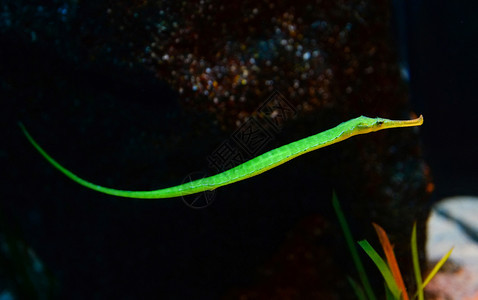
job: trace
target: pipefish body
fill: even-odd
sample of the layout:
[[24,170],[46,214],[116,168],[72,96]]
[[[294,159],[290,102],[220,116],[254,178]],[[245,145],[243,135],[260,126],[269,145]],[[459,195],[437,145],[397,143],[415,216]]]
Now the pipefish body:
[[115,196],[132,198],[149,199],[170,198],[188,195],[214,189],[261,174],[286,162],[306,153],[340,142],[356,135],[365,134],[385,129],[418,126],[423,125],[423,115],[413,120],[392,120],[381,118],[372,118],[361,116],[342,123],[333,128],[274,149],[252,159],[242,164],[221,173],[208,177],[196,180],[172,187],[149,191],[130,191],[104,187],[85,180],[64,167],[51,157],[33,138],[22,123],[18,123],[26,137],[36,150],[52,165],[70,179],[77,183],[95,191]]

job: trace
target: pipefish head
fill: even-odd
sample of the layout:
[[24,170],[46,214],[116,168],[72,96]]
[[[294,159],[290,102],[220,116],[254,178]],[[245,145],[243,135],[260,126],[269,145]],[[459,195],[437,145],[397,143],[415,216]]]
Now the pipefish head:
[[419,126],[423,124],[423,117],[421,114],[419,117],[414,119],[408,120],[393,120],[382,118],[371,118],[363,116],[354,119],[355,122],[353,131],[357,131],[357,134],[363,134],[377,131],[385,129],[393,128],[408,127]]

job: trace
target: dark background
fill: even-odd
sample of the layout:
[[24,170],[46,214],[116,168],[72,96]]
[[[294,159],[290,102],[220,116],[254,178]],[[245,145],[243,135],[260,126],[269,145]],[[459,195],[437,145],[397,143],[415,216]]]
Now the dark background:
[[[130,71],[128,79],[116,73],[127,68],[114,62],[104,63],[101,68],[78,64],[75,58],[62,55],[61,43],[53,40],[42,43],[28,43],[7,31],[2,33],[0,42],[1,66],[1,135],[1,222],[8,245],[16,245],[15,255],[7,256],[10,263],[1,265],[0,289],[15,290],[12,275],[31,279],[23,296],[30,297],[29,291],[47,291],[53,286],[55,293],[75,299],[94,298],[131,298],[149,294],[164,295],[174,298],[217,298],[231,288],[254,283],[254,270],[283,240],[285,231],[295,223],[303,212],[314,210],[314,204],[266,201],[269,190],[288,183],[275,178],[301,177],[295,169],[285,166],[273,176],[265,173],[259,181],[238,184],[221,190],[217,201],[206,210],[191,210],[180,201],[148,201],[116,199],[81,188],[63,177],[40,157],[25,140],[16,124],[20,120],[54,157],[79,174],[89,174],[91,181],[126,188],[154,189],[159,181],[165,186],[173,185],[191,170],[204,170],[207,162],[190,158],[199,153],[209,153],[228,136],[205,124],[206,116],[192,112],[184,112],[177,103],[177,96],[168,86],[153,79],[147,71]],[[425,122],[422,128],[423,148],[435,182],[434,201],[453,195],[478,193],[476,125],[475,85],[478,66],[478,21],[475,17],[478,7],[473,1],[416,1],[399,7],[397,26],[403,62],[408,62],[410,69],[410,94],[415,112],[424,114]],[[227,193],[233,193],[246,200],[240,203],[228,203]],[[206,141],[198,137],[197,132],[216,132]],[[41,266],[27,249],[32,249],[45,265]],[[178,164],[177,157],[187,160],[187,164]],[[249,197],[248,190],[254,190],[254,197]]]
[[478,149],[476,120],[478,120],[475,84],[477,80],[478,56],[477,48],[478,42],[478,23],[475,16],[478,6],[474,1],[440,2],[423,1],[420,5],[410,5],[408,9],[409,21],[407,31],[409,38],[409,58],[411,74],[411,98],[418,111],[423,111],[425,122],[422,130],[425,153],[432,170],[436,187],[434,195],[435,200],[454,195],[476,195],[478,191],[478,176],[476,170],[478,163]]

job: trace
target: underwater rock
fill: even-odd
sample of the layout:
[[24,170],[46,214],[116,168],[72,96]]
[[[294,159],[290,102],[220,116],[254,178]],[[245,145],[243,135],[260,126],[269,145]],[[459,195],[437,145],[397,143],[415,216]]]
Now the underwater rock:
[[57,297],[59,293],[58,281],[45,264],[37,255],[16,227],[19,226],[3,215],[3,209],[0,210],[0,299],[37,299],[42,300],[53,299]]
[[450,248],[454,248],[449,260],[430,283],[426,289],[430,299],[478,299],[478,224],[476,216],[478,209],[478,198],[469,196],[456,196],[443,199],[433,206],[428,225],[427,255],[431,266],[443,256]]

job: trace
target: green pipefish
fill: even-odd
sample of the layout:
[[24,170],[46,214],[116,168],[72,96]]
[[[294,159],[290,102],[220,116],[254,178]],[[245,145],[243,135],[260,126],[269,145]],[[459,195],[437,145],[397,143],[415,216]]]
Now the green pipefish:
[[221,173],[208,177],[196,180],[172,187],[149,191],[132,191],[115,189],[101,186],[83,179],[73,173],[61,165],[43,150],[28,132],[23,124],[19,123],[22,130],[28,140],[44,158],[56,168],[69,178],[79,184],[96,191],[114,196],[147,199],[170,198],[182,196],[197,193],[208,190],[213,190],[219,187],[231,184],[260,174],[278,166],[301,155],[342,141],[356,135],[369,133],[385,129],[394,128],[418,126],[423,125],[423,115],[413,120],[392,120],[381,118],[372,118],[361,116],[342,123],[333,128],[288,144],[269,151],[242,164]]

